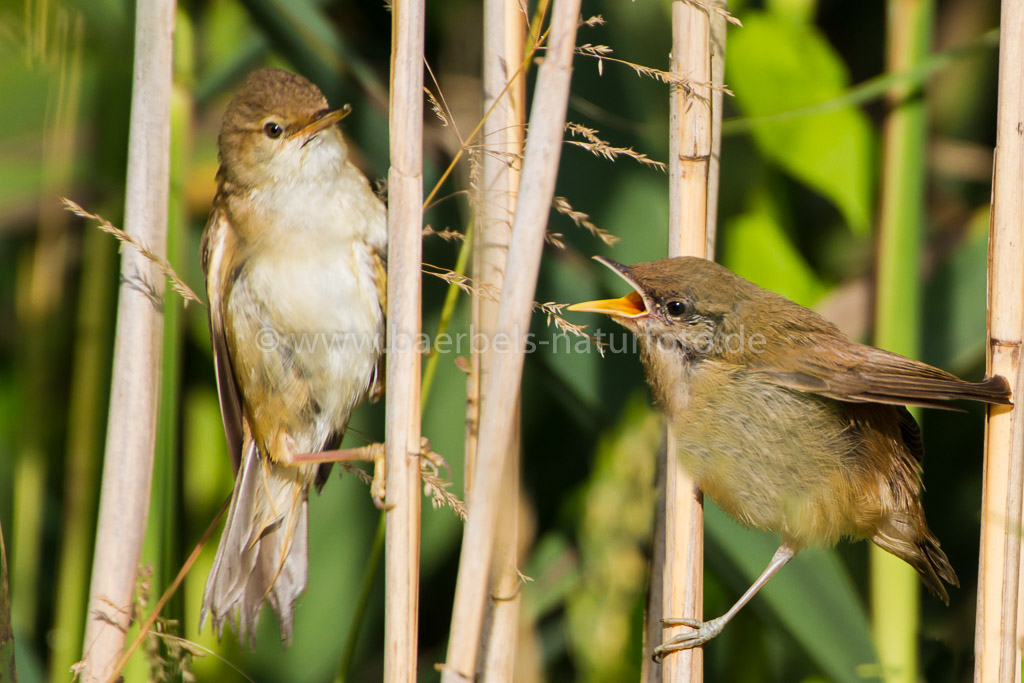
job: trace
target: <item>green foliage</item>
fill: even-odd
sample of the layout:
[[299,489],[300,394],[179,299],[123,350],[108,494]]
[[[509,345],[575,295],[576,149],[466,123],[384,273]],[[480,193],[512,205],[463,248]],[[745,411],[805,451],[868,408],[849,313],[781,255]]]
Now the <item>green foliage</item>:
[[[764,201],[756,202],[753,210],[735,216],[724,226],[724,232],[729,236],[721,253],[721,262],[738,274],[754,282],[770,286],[775,291],[805,306],[812,306],[825,291],[824,285],[784,231],[783,227],[772,208],[772,200],[766,197]],[[771,254],[773,258],[764,258],[764,254]]]
[[[817,103],[839,96],[849,84],[848,69],[836,51],[817,28],[808,24],[796,23],[772,14],[750,11],[743,16],[744,28],[731,33],[729,37],[726,79],[734,93],[737,106],[749,117],[767,116]],[[866,236],[872,217],[872,201],[875,170],[875,135],[867,118],[860,110],[849,107],[818,116],[752,124],[753,137],[762,153],[773,162],[835,203],[852,229],[862,236]]]
[[657,450],[662,438],[660,418],[648,407],[646,397],[633,397],[614,430],[606,435],[598,445],[592,474],[581,497],[583,506],[578,533],[579,537],[581,581],[569,597],[566,605],[572,656],[578,665],[582,679],[595,682],[637,680],[642,656],[634,624],[637,613],[642,613],[647,572],[646,549],[650,541],[656,492],[653,486]]
[[[59,191],[119,223],[130,92],[131,2],[68,0],[54,3],[18,3],[0,7],[0,89],[4,91],[0,175],[0,527],[14,531],[15,473],[27,463],[43,474],[28,505],[38,535],[7,547],[12,561],[37,567],[34,583],[11,584],[12,597],[36,617],[16,634],[21,681],[67,680],[67,669],[82,650],[68,622],[85,623],[79,596],[88,591],[88,566],[105,408],[116,258],[110,239],[72,221],[55,232],[66,256],[45,263],[62,283],[52,325],[32,337],[46,377],[26,377],[24,310],[33,293],[30,276]],[[878,4],[772,0],[730,4],[745,26],[730,29],[726,48],[729,131],[723,143],[719,258],[741,275],[808,305],[823,305],[871,278],[868,252],[879,176],[875,101],[895,82],[919,82],[953,64],[973,93],[967,99],[935,77],[932,95],[953,107],[957,140],[991,141],[993,41],[985,22],[910,74],[876,77],[883,57],[864,34],[884,34]],[[641,662],[641,627],[652,491],[644,488],[661,437],[629,334],[609,321],[568,315],[610,344],[603,359],[589,342],[562,336],[538,314],[522,387],[524,575],[521,651],[547,680],[636,680]],[[359,164],[374,176],[386,175],[388,52],[391,16],[380,3],[261,0],[216,0],[180,6],[192,27],[192,47],[180,40],[178,186],[180,275],[202,294],[197,244],[214,189],[217,130],[226,100],[248,71],[270,62],[300,71],[319,82],[333,103],[353,102],[353,115],[343,122]],[[169,613],[190,645],[160,643],[136,669],[172,671],[187,652],[196,681],[324,681],[334,677],[350,634],[357,633],[348,681],[381,680],[382,576],[366,566],[379,517],[361,480],[335,474],[310,505],[310,586],[296,608],[295,645],[282,651],[273,614],[263,613],[255,654],[241,650],[233,634],[198,633],[198,609],[216,542],[204,548]],[[783,681],[858,680],[876,673],[863,598],[865,543],[808,551],[783,570],[706,652],[706,680]],[[205,310],[177,310],[183,332],[167,338],[177,352],[179,389],[167,393],[164,474],[154,505],[163,533],[149,604],[162,592],[231,491],[232,479],[214,386]],[[536,299],[567,302],[624,294],[622,282],[588,259],[595,251],[628,264],[666,254],[667,176],[626,159],[611,163],[567,146],[556,192],[621,240],[609,248],[555,212],[550,221],[567,248],[546,250]],[[955,163],[927,197],[923,253],[922,356],[949,371],[978,375],[983,360],[987,184],[957,174]],[[925,415],[927,514],[964,585],[949,609],[923,599],[922,679],[941,682],[965,679],[973,649],[971,628],[980,473],[979,415]],[[667,160],[667,86],[614,62],[577,57],[569,119],[597,129],[603,140]],[[455,147],[479,117],[480,10],[478,1],[427,3],[427,59],[456,118],[442,128],[428,111],[427,190]],[[444,657],[461,526],[455,515],[424,502],[420,634],[421,680],[437,680],[433,665]],[[777,539],[733,525],[708,505],[705,614],[724,611],[768,561]],[[602,0],[585,6],[586,14],[603,14],[607,25],[581,29],[579,43],[608,44],[617,58],[659,68],[667,66],[669,4]],[[423,431],[453,468],[451,491],[462,495],[466,376],[455,359],[470,354],[466,336],[461,346],[440,356],[423,417]],[[474,206],[462,195],[475,180],[464,160],[426,218],[433,228],[465,231]],[[71,108],[70,180],[56,187],[44,161],[58,102]],[[353,419],[346,446],[382,438],[383,408],[364,406]],[[448,284],[425,275],[424,330],[436,330]],[[459,245],[426,237],[425,261],[454,267]],[[453,335],[469,334],[469,296],[459,294],[448,330]],[[79,55],[82,78],[78,101],[70,95],[67,64],[57,54]],[[37,425],[46,436],[30,461],[20,445]],[[840,311],[845,319],[868,321],[870,307],[856,302]],[[364,624],[354,620],[365,582],[370,585]],[[980,0],[978,12],[994,18],[998,3]]]

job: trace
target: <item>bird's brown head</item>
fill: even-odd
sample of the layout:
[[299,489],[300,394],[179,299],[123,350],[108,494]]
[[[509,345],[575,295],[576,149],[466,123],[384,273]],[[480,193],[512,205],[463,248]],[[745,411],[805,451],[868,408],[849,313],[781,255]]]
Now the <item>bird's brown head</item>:
[[348,149],[336,125],[351,110],[347,105],[341,109],[331,110],[326,99],[318,87],[303,77],[278,68],[264,68],[252,73],[231,101],[225,113],[218,141],[219,157],[222,173],[227,181],[246,187],[275,183],[305,176],[312,178],[345,161]]
[[[668,353],[682,353],[691,359],[700,357],[743,354],[749,351],[758,352],[749,342],[756,346],[759,339],[731,339],[736,335],[748,335],[757,330],[750,327],[750,317],[781,298],[737,276],[723,266],[708,260],[691,257],[670,258],[627,266],[602,257],[594,257],[597,261],[610,268],[626,281],[634,290],[622,298],[584,302],[570,306],[568,310],[606,314],[636,334],[646,348],[654,344]],[[734,357],[732,362],[742,362],[742,358]],[[722,345],[727,338],[731,345]]]

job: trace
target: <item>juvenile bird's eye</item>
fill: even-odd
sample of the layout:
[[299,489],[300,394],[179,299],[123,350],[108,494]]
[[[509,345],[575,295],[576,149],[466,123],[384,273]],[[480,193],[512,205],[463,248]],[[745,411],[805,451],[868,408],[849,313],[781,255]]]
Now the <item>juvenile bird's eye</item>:
[[266,135],[270,138],[275,139],[280,137],[283,131],[282,127],[278,123],[271,121],[264,125],[263,129]]
[[665,305],[666,312],[672,317],[679,317],[685,314],[687,307],[683,301],[679,300],[670,300]]

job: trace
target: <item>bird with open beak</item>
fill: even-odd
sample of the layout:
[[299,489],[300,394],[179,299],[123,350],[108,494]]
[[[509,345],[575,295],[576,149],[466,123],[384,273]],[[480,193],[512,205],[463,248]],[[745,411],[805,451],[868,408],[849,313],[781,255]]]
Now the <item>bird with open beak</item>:
[[202,262],[206,278],[214,362],[227,444],[237,472],[225,529],[205,589],[200,622],[210,616],[219,635],[225,621],[232,622],[241,639],[253,647],[259,609],[266,600],[277,613],[283,642],[291,641],[294,602],[305,589],[307,578],[307,496],[312,486],[322,487],[333,461],[371,460],[376,464],[371,492],[379,505],[384,498],[381,445],[333,452],[345,431],[352,411],[376,386],[383,343],[385,312],[386,209],[352,161],[338,123],[350,109],[331,110],[320,90],[305,78],[276,68],[255,71],[229,103],[220,131],[218,189],[202,245]]
[[1008,405],[1008,383],[1000,376],[972,384],[940,369],[890,352],[851,341],[819,314],[735,275],[721,265],[700,258],[680,257],[627,266],[596,256],[634,289],[623,298],[574,304],[569,310],[607,314],[636,335],[647,380],[675,438],[678,461],[721,509],[742,524],[781,535],[782,543],[761,576],[725,614],[709,621],[668,618],[665,625],[691,628],[654,649],[656,657],[709,642],[778,570],[805,546],[832,546],[842,538],[867,539],[910,564],[930,590],[948,605],[945,583],[958,586],[957,576],[926,522],[920,497],[923,448],[918,426],[905,405],[948,409],[947,402],[956,398]]

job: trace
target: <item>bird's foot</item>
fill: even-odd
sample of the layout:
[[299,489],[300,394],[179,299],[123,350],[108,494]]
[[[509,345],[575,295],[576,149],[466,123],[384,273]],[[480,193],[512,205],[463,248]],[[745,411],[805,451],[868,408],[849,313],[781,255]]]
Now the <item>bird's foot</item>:
[[290,465],[301,465],[319,463],[372,462],[374,467],[370,488],[370,492],[375,505],[380,509],[387,509],[384,503],[386,493],[385,478],[385,443],[373,443],[364,446],[353,448],[323,451],[315,453],[301,454],[290,454],[285,464]]
[[662,620],[663,627],[668,628],[682,626],[687,627],[693,630],[679,634],[655,648],[652,654],[654,660],[659,661],[670,653],[700,647],[718,635],[722,630],[727,620],[721,617],[705,622],[697,619],[683,618],[668,618]]
[[[325,451],[308,454],[291,454],[286,464],[293,465],[333,462],[351,462],[356,461],[373,463],[373,474],[370,485],[370,493],[375,505],[380,509],[385,510],[390,508],[384,502],[386,495],[386,482],[385,443],[379,442],[355,448]],[[421,437],[419,453],[415,454],[421,458],[421,469],[430,473],[437,479],[442,468],[450,473],[450,468],[442,456],[432,450],[432,446],[429,438]]]
[[368,450],[368,460],[373,463],[373,475],[370,486],[370,493],[375,505],[378,509],[386,510],[391,508],[384,503],[386,495],[386,464],[385,453],[386,451],[384,443],[376,443],[361,447]]
[[449,465],[441,455],[433,451],[431,441],[426,437],[421,437],[420,444],[421,471],[430,473],[434,478],[438,478],[442,469],[446,471],[449,478],[451,474],[451,470]]

